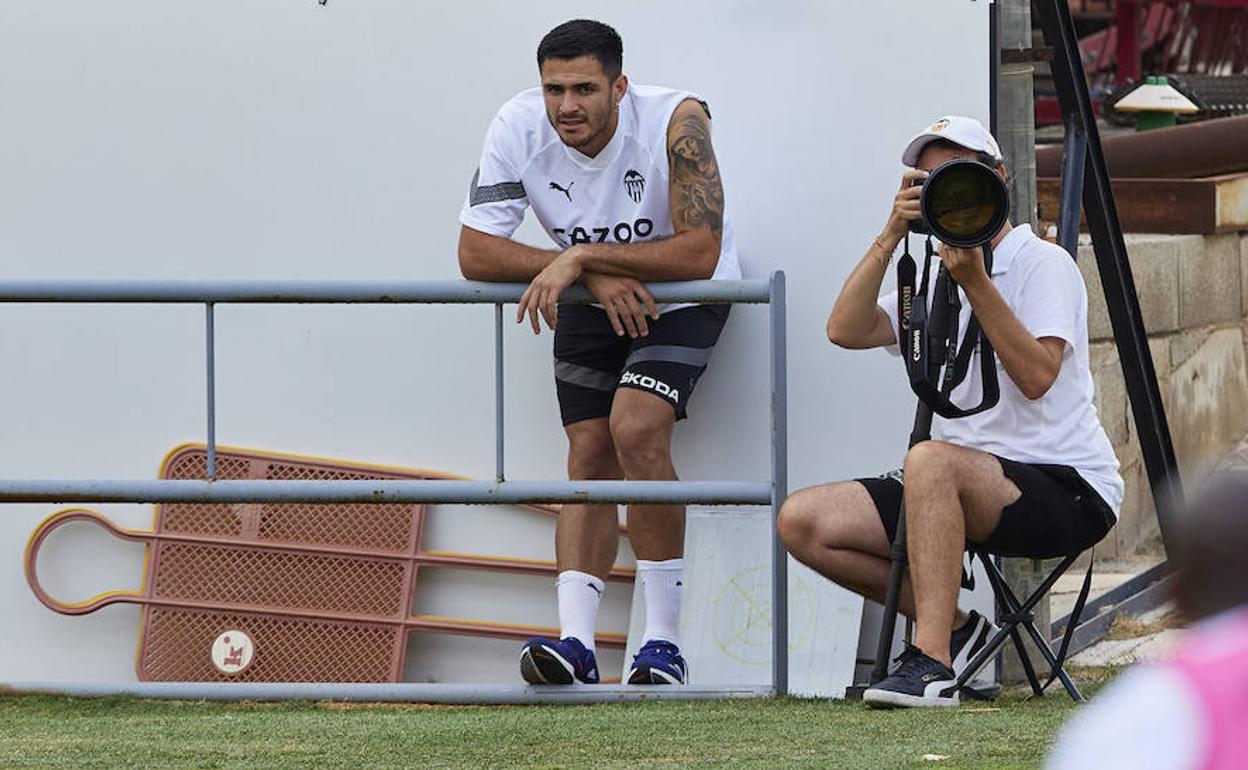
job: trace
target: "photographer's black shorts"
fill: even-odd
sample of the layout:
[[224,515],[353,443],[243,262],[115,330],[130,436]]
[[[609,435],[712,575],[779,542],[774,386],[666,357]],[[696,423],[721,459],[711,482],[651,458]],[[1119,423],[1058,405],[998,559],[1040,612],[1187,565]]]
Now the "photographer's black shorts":
[[[1021,491],[1019,499],[1002,509],[1000,521],[983,546],[989,552],[997,555],[1033,558],[1055,558],[1086,550],[1101,540],[1116,523],[1116,516],[1094,489],[1071,467],[1062,465],[1026,464],[998,457],[1005,474]],[[894,539],[903,496],[903,484],[899,470],[874,478],[855,479],[867,489],[876,507],[890,542]]]
[[635,338],[616,335],[604,310],[590,305],[560,304],[554,343],[554,374],[562,421],[565,426],[583,420],[608,417],[616,388],[629,387],[658,395],[672,406],[677,420],[685,418],[688,401],[701,374],[705,371],[712,350],[727,319],[731,305],[700,305],[669,311],[656,320],[647,319],[649,336]]

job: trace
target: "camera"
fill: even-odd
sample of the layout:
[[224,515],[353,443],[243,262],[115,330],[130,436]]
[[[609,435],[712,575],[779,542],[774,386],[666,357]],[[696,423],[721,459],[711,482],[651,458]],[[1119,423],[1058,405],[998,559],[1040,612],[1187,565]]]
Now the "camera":
[[[931,235],[933,234],[927,223],[925,218],[909,221],[909,231],[916,234],[923,235]],[[920,187],[924,186],[926,179],[912,179],[910,187]]]
[[1009,211],[1009,196],[1003,180],[994,168],[976,158],[956,157],[943,163],[931,172],[926,179],[914,180],[912,184],[922,186],[920,197],[921,220],[910,221],[910,230],[915,233],[934,236],[947,245],[966,248],[977,247],[990,241],[1006,222]]

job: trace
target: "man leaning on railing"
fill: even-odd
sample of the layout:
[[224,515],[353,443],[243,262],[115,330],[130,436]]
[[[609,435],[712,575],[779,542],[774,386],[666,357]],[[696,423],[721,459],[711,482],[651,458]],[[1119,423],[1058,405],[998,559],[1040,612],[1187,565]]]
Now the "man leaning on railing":
[[[711,144],[707,104],[689,92],[631,84],[622,72],[622,42],[611,26],[577,19],[553,28],[537,47],[540,87],[521,92],[502,106],[487,131],[483,152],[460,215],[459,262],[466,279],[529,282],[516,314],[540,333],[539,314],[554,331],[554,376],[562,420],[569,443],[569,479],[676,480],[669,447],[675,421],[685,417],[689,398],[726,320],[728,305],[657,305],[641,281],[740,278],[737,256],[725,215],[720,173]],[[521,649],[520,672],[530,684],[598,682],[594,634],[599,601],[618,546],[618,514],[615,504],[565,504],[556,529],[557,587],[561,640],[534,638]],[[630,684],[684,684],[688,677],[677,634],[683,573],[684,505],[629,505],[627,524],[647,607],[643,644],[629,671]],[[535,249],[510,239],[530,206],[557,248]],[[561,293],[578,280],[598,299],[598,306],[557,303]]]

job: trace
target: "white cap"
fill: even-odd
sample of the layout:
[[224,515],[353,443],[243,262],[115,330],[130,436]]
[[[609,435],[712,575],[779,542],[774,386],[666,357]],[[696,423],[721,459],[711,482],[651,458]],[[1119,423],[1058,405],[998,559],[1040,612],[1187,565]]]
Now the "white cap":
[[915,167],[923,148],[934,140],[943,139],[970,150],[988,154],[998,161],[1002,160],[1002,154],[998,144],[989,131],[976,119],[965,116],[948,115],[938,119],[910,141],[902,155],[902,163],[909,167]]

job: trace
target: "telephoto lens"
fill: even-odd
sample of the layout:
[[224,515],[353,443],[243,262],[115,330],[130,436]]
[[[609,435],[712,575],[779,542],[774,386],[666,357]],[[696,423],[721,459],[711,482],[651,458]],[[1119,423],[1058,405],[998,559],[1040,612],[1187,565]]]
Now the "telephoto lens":
[[1009,207],[1008,192],[1004,182],[995,169],[973,158],[959,157],[945,162],[932,171],[925,180],[915,180],[923,188],[920,197],[922,220],[910,223],[912,231],[924,234],[931,234],[947,245],[966,248],[977,247],[989,242],[1005,223]]

